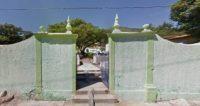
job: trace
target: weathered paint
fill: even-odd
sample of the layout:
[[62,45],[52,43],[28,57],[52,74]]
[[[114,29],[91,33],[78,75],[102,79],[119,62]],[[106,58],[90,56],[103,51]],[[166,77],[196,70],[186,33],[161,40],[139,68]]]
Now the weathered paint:
[[36,79],[35,85],[36,99],[42,99],[42,49],[41,42],[37,39],[35,39],[36,51],[35,49],[36,53],[36,57],[35,55],[36,59],[36,71],[35,69],[36,72],[35,80]]
[[156,87],[158,94],[157,100],[167,100],[171,99],[182,98],[190,100],[200,100],[200,70],[200,45],[198,44],[179,44],[168,41],[156,35],[157,41],[154,42],[154,73],[153,71],[154,77],[153,82]]
[[122,100],[134,100],[150,102],[154,102],[158,100],[166,100],[179,98],[194,99],[199,99],[199,88],[200,90],[199,83],[200,78],[198,77],[200,74],[198,70],[200,68],[198,64],[200,57],[199,53],[200,47],[198,44],[194,45],[177,44],[165,40],[158,36],[154,36],[154,33],[150,32],[143,32],[141,33],[138,32],[134,33],[125,33],[113,34],[109,35],[109,41],[114,43],[114,45],[110,43],[110,58],[109,62],[111,62],[109,67],[110,69],[110,80],[114,80],[114,83],[110,82],[114,89],[114,93],[118,95]]
[[[71,98],[71,94],[75,91],[75,83],[76,77],[75,79],[76,65],[76,39],[77,35],[69,34],[56,34],[52,33],[50,34],[40,33],[35,35],[36,39],[41,43],[41,57],[39,53],[39,56],[37,56],[41,58],[41,67],[42,65],[41,71],[36,70],[36,72],[40,72],[40,73],[36,75],[43,75],[41,79],[37,78],[41,81],[38,81],[39,85],[41,82],[42,86],[42,98],[45,100],[64,100],[69,99]],[[38,76],[35,78],[40,77]]]
[[[114,90],[115,93],[125,100],[129,100],[133,99],[135,100],[153,102],[156,98],[155,91],[151,85],[153,85],[153,62],[154,62],[153,58],[154,44],[153,46],[154,39],[153,32],[135,32],[133,33],[116,33],[109,35],[110,52],[109,59],[109,72],[110,77],[109,80],[110,90]],[[122,64],[126,62],[128,61],[128,63],[126,64]],[[137,53],[140,51],[140,54]],[[129,76],[132,75],[134,76]]]
[[73,83],[72,81],[73,93],[77,92],[76,91],[76,69],[77,67],[76,62],[77,64],[76,60],[77,62],[76,55],[76,41],[75,41],[72,48],[72,54],[73,58],[72,65],[72,77],[73,75],[72,79]]
[[0,46],[0,80],[0,90],[8,90],[17,92],[27,99],[28,99],[31,94],[35,92],[35,98],[39,100],[63,100],[70,99],[72,94],[76,89],[76,40],[77,36],[76,34],[56,33],[38,33],[32,37],[24,41],[15,44]]
[[148,39],[147,40],[148,45],[147,46],[147,62],[146,77],[146,81],[145,85],[146,91],[146,101],[149,102],[155,102],[157,99],[157,93],[156,88],[153,84],[153,79],[154,63],[154,41],[155,39],[154,34],[150,34],[152,35],[147,35]]
[[113,39],[112,40],[111,36],[109,36],[109,46],[110,44],[109,48],[110,52],[109,53],[109,89],[112,93],[113,91],[115,88],[114,89],[115,85],[115,72],[114,74],[115,70],[114,72],[115,68],[115,56],[114,58],[115,54],[115,43]]
[[[136,32],[134,33],[130,33],[110,34],[109,37],[110,50],[109,61],[109,90],[125,100],[134,100],[152,102],[159,100],[166,100],[179,98],[194,99],[199,99],[200,97],[199,85],[200,77],[199,67],[200,61],[200,45],[189,45],[177,44],[164,40],[158,36],[157,37],[153,36],[154,34],[150,32]],[[76,89],[76,39],[77,35],[39,33],[25,41],[10,45],[4,46],[0,46],[0,91],[5,89],[18,91],[23,95],[28,96],[35,88],[37,99],[50,100],[64,100],[69,99],[72,94]]]
[[35,72],[36,68],[35,65],[36,61],[35,49],[35,41],[34,37],[32,37],[28,39],[14,44],[6,45],[0,45],[0,91],[5,90],[16,92],[19,94],[20,94],[26,99],[28,99],[30,92],[34,92],[35,86]]
[[[114,93],[118,95],[121,99],[128,100],[137,100],[144,101],[145,97],[145,91],[144,87],[145,79],[145,64],[144,64],[137,60],[141,60],[143,62],[147,61],[146,60],[146,44],[142,42],[146,41],[146,36],[140,33],[117,33],[109,35],[109,41],[113,41],[114,42],[114,46],[110,44],[110,50],[109,61],[110,65],[109,68],[110,76],[109,80],[111,79],[114,80],[114,84],[110,81],[109,81],[109,85],[113,85],[114,87]],[[138,48],[142,53],[138,55],[137,54]],[[144,65],[141,66],[139,65],[140,63]],[[111,77],[113,76],[114,78]]]

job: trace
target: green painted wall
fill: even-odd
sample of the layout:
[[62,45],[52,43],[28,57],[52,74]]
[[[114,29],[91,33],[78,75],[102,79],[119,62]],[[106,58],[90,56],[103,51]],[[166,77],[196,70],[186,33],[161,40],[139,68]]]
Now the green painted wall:
[[154,84],[157,88],[158,94],[157,100],[166,100],[173,99],[182,98],[190,100],[200,100],[200,70],[200,45],[198,44],[179,44],[168,41],[158,36],[157,37],[156,36],[157,40],[154,44],[155,45],[154,50],[154,79]]
[[199,44],[195,44],[191,45],[173,43],[169,41],[163,39],[157,35],[157,36],[151,32],[136,32],[134,33],[125,33],[113,34],[109,35],[110,53],[109,57],[110,79],[110,90],[114,93],[118,95],[122,100],[139,101],[154,102],[158,100],[167,100],[181,98],[196,100],[200,100],[200,76],[199,68],[200,58],[200,48]]
[[77,35],[72,34],[58,33],[50,33],[46,34],[42,33],[39,33],[34,36],[26,40],[16,44],[8,45],[4,46],[0,46],[0,90],[8,90],[22,94],[23,97],[27,97],[29,92],[33,91],[36,95],[36,99],[43,100],[63,100],[70,99],[72,94],[75,90],[76,70],[76,39]]
[[[51,34],[39,34],[35,37],[40,41],[41,45],[41,55],[38,56],[38,58],[41,58],[41,63],[42,65],[41,70],[42,80],[37,83],[42,83],[42,93],[40,97],[45,100],[63,100],[70,99],[74,89],[74,79],[76,79],[74,73],[75,75],[76,67],[76,60],[73,58],[76,57],[75,47],[76,39],[76,35],[56,34],[57,35]],[[41,77],[39,73],[37,77]]]
[[[163,39],[158,36],[154,36],[153,32],[136,32],[134,33],[128,33],[112,34],[108,35],[110,47],[109,62],[109,88],[111,92],[117,94],[122,100],[153,102],[157,100],[166,100],[179,98],[194,99],[199,99],[200,91],[200,74],[199,70],[200,56],[200,47],[198,44],[194,45],[188,45],[172,43]],[[19,93],[28,100],[29,92],[35,92],[37,99],[44,100],[63,100],[70,99],[72,94],[76,89],[76,41],[77,35],[71,34],[72,35],[57,33],[39,33],[32,37],[19,43],[8,45],[0,45],[0,90],[7,90]]]
[[5,45],[0,45],[0,91],[5,90],[16,92],[20,94],[22,94],[23,97],[28,97],[29,95],[28,93],[35,90],[35,73],[36,67],[35,69],[36,62],[35,64],[36,61],[35,56],[36,58],[35,51],[35,41],[34,37],[32,37],[26,40],[15,44]]
[[109,59],[110,79],[109,77],[110,82],[109,86],[111,91],[120,96],[121,99],[126,100],[147,101],[151,101],[147,99],[153,94],[147,92],[151,91],[145,87],[147,86],[145,85],[152,84],[152,74],[149,70],[149,65],[153,65],[150,63],[153,63],[152,57],[148,58],[151,56],[153,50],[154,49],[150,50],[152,46],[150,45],[153,43],[149,43],[152,38],[153,40],[153,33],[141,33],[137,32],[139,33],[125,33],[113,34],[109,35],[110,51]]

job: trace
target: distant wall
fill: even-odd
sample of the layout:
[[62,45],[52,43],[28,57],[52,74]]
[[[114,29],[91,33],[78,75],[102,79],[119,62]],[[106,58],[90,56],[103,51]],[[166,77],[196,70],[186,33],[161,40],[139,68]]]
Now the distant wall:
[[109,63],[108,54],[106,54],[98,56],[100,57],[100,63],[101,75],[102,81],[106,87],[109,87]]
[[35,56],[36,56],[34,51],[35,49],[35,41],[34,37],[32,37],[26,40],[15,44],[5,45],[0,45],[0,91],[5,90],[9,90],[16,91],[20,93],[27,93],[33,90],[34,90],[35,82]]

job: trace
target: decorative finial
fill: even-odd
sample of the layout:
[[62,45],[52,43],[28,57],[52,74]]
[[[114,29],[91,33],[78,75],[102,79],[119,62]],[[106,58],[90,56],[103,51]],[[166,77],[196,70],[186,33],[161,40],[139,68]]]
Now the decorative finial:
[[46,33],[47,32],[45,27],[44,26],[40,26],[39,29],[39,33]]
[[114,29],[112,33],[120,33],[121,31],[119,29],[119,25],[120,27],[119,23],[119,19],[118,14],[116,14],[115,18],[114,27],[113,25]]
[[68,34],[72,34],[71,30],[72,28],[70,23],[70,19],[69,16],[68,16],[66,29],[67,29],[66,33]]
[[150,27],[150,25],[148,24],[144,24],[143,27],[143,31],[141,32],[151,32],[153,31],[149,29]]

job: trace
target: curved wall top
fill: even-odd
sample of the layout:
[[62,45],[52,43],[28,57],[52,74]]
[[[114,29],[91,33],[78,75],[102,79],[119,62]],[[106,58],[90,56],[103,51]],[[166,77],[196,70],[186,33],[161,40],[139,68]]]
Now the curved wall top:
[[9,90],[10,89],[22,92],[28,92],[34,89],[35,73],[35,41],[34,37],[32,37],[28,39],[18,43],[9,45],[1,45],[0,48],[0,91],[1,89],[5,89]]
[[157,41],[154,42],[154,83],[157,88],[159,92],[158,98],[161,99],[173,99],[181,97],[184,98],[189,99],[197,97],[193,94],[198,94],[199,96],[200,82],[200,70],[200,45],[198,44],[180,44],[174,43],[164,39],[157,35],[156,34]]
[[169,43],[177,45],[190,46],[198,46],[199,45],[200,47],[200,42],[198,43],[190,44],[176,43],[163,38],[157,34],[155,35],[158,41],[168,42]]
[[0,43],[0,48],[3,47],[13,46],[17,45],[24,44],[24,42],[28,42],[29,40],[34,39],[34,36],[31,36],[30,38],[23,40],[22,41],[11,44],[5,44],[1,45]]

